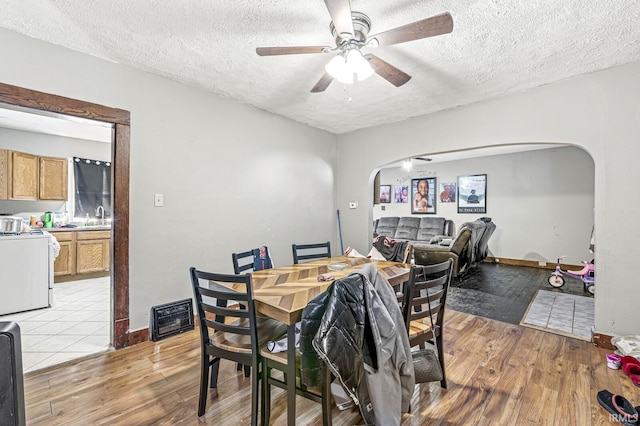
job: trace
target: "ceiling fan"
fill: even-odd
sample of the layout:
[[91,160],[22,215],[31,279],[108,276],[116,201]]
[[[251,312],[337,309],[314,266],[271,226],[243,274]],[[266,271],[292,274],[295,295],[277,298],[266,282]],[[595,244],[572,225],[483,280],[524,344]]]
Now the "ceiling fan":
[[387,46],[453,32],[453,21],[449,12],[418,21],[370,36],[368,34],[371,27],[371,20],[363,13],[352,11],[349,0],[324,0],[332,20],[330,24],[330,30],[336,41],[336,47],[322,46],[257,47],[255,52],[261,56],[267,56],[297,54],[326,53],[338,52],[336,56],[325,66],[325,73],[311,90],[312,93],[324,92],[334,79],[346,84],[352,84],[355,80],[360,81],[376,73],[397,87],[401,86],[410,80],[411,76],[374,55],[369,53],[364,56],[361,52],[362,47],[372,47]]

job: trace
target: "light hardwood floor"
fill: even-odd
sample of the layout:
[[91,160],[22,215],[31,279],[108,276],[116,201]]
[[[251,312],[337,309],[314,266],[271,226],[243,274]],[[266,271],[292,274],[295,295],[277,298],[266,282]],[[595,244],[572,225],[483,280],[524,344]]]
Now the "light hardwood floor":
[[[594,346],[590,343],[450,310],[445,315],[445,343],[448,390],[442,390],[437,383],[416,386],[412,404],[412,414],[403,418],[402,425],[591,425],[614,424],[595,398],[598,390],[605,389],[622,394],[635,405],[640,405],[640,388],[635,387],[622,371],[607,369],[605,358],[608,351]],[[120,425],[232,425],[249,424],[250,382],[228,362],[222,361],[217,396],[210,394],[206,414],[200,419],[196,416],[199,372],[199,344],[197,330],[156,342],[149,342],[75,362],[46,371],[28,374],[25,378],[26,415],[29,425],[90,425],[97,424]],[[298,398],[297,409],[299,425],[321,425],[321,410],[318,404]],[[271,425],[286,424],[286,402],[283,391],[274,390]],[[333,425],[357,425],[362,423],[357,411],[339,411],[334,407]]]

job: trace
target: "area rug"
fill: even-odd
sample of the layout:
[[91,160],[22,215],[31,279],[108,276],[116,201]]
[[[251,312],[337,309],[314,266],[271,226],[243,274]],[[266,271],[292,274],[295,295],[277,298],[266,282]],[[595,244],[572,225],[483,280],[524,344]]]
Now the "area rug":
[[580,296],[539,289],[521,320],[520,325],[570,337],[590,341],[594,324],[594,301],[593,297]]

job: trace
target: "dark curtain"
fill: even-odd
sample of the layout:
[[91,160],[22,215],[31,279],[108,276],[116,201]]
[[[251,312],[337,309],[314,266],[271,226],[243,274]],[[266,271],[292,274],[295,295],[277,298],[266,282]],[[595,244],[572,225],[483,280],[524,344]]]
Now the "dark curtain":
[[78,158],[74,158],[75,188],[75,217],[84,217],[88,213],[91,218],[99,217],[97,210],[98,206],[103,206],[106,217],[111,217],[112,210],[111,203],[111,163],[107,162]]

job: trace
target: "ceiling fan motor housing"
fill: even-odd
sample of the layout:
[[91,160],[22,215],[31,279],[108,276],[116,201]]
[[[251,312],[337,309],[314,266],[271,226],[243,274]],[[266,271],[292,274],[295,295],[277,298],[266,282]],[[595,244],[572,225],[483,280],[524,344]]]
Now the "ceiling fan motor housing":
[[336,41],[337,46],[340,47],[346,44],[355,44],[359,47],[364,46],[366,39],[371,27],[371,21],[369,17],[362,13],[353,11],[351,12],[354,30],[354,34],[348,39],[344,39],[337,33],[333,22],[330,23],[330,29],[332,34]]

